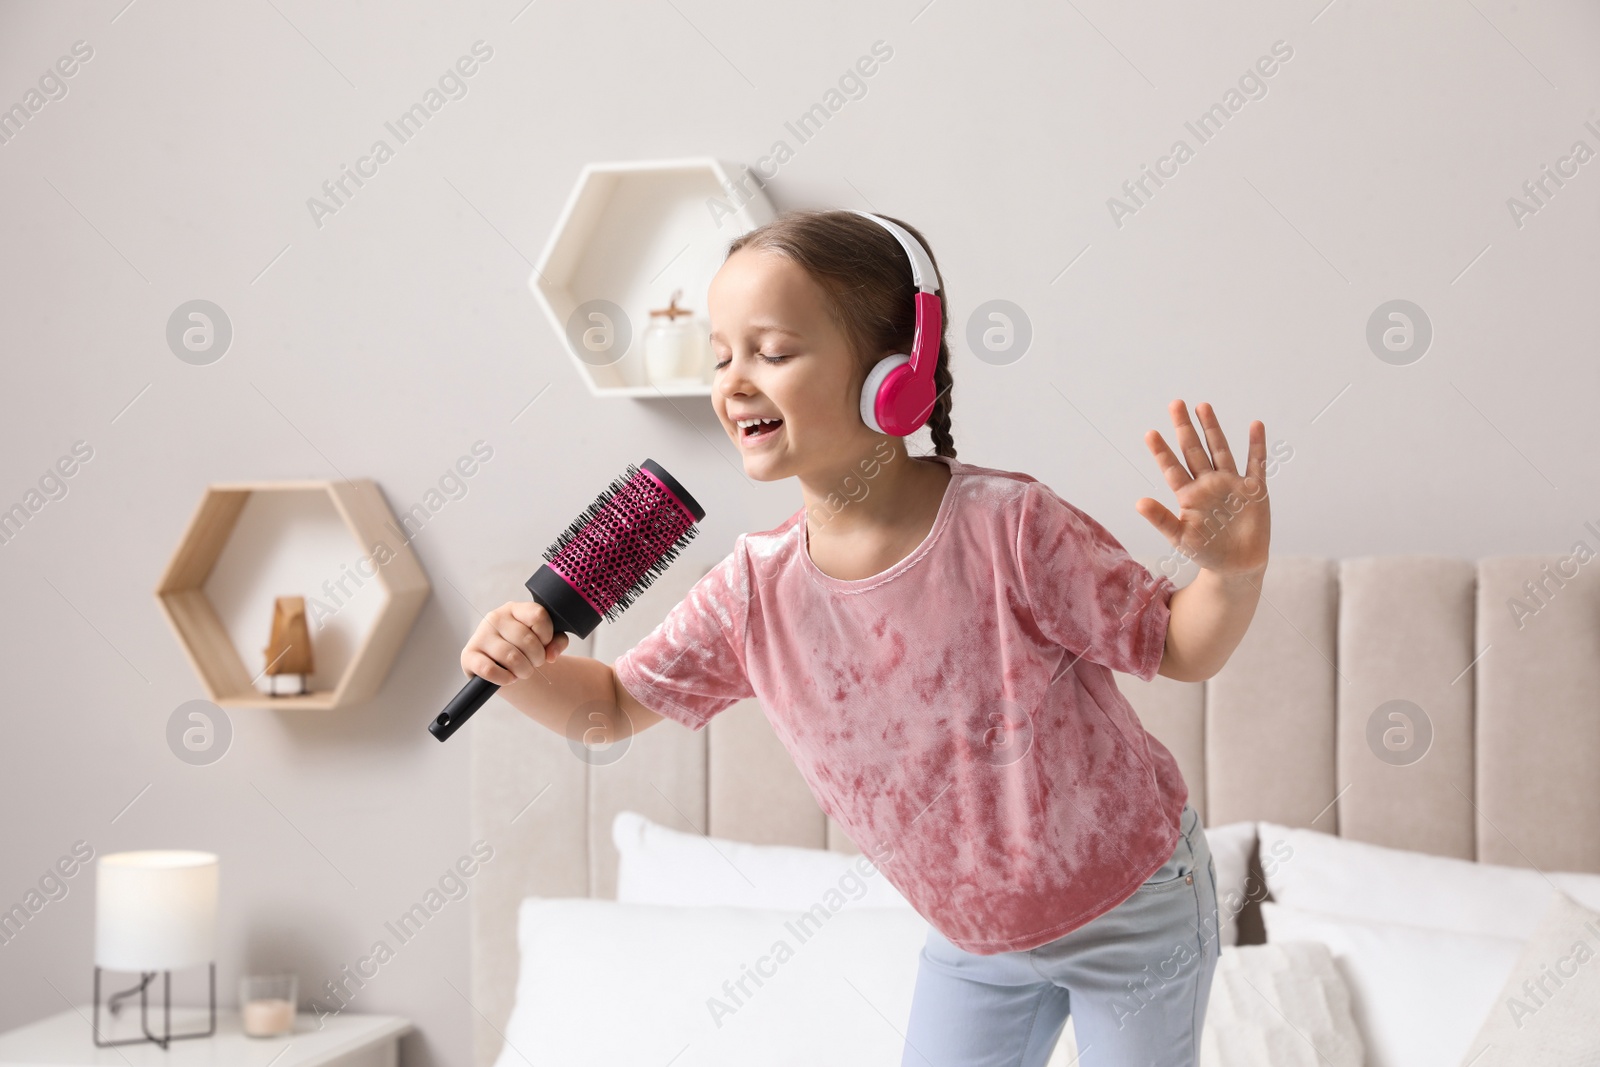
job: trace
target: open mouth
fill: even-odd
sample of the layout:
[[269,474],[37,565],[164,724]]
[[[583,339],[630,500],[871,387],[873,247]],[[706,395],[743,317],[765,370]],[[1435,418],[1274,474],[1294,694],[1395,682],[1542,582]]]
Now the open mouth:
[[774,438],[783,425],[782,419],[771,422],[764,422],[752,425],[741,429],[740,434],[741,445],[750,446],[760,444]]

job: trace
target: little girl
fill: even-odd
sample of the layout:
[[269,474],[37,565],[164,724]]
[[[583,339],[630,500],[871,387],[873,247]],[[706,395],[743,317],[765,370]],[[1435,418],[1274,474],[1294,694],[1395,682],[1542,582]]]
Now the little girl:
[[1135,562],[1105,528],[1029,475],[958,462],[950,430],[951,378],[943,302],[921,301],[938,346],[928,421],[936,455],[909,457],[904,438],[877,431],[860,399],[880,358],[912,351],[916,321],[911,226],[847,211],[791,212],[735,240],[708,293],[716,368],[712,404],[752,479],[798,478],[805,507],[771,530],[745,534],[646,638],[610,665],[580,656],[557,658],[568,642],[536,602],[511,602],[489,613],[461,654],[462,669],[503,686],[501,696],[559,734],[593,737],[594,721],[573,709],[609,707],[606,737],[617,741],[667,718],[697,731],[734,702],[755,696],[819,803],[929,924],[903,1048],[903,1065],[1045,1065],[1070,1013],[1084,1067],[1194,1067],[1218,949],[1216,879],[1205,834],[1174,758],[1142,725],[1111,673],[1202,681],[1227,661],[1253,615],[1268,554],[1264,425],[1251,423],[1247,477],[1241,477],[1210,407],[1198,408],[1211,451],[1208,457],[1180,399],[1171,411],[1186,470],[1155,430],[1145,438],[1181,508],[1180,518],[1149,497],[1135,507],[1202,570],[1183,591]]

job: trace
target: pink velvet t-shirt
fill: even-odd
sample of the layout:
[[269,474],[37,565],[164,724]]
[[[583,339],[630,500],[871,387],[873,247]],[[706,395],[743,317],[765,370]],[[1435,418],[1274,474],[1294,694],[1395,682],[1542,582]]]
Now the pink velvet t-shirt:
[[772,530],[739,535],[730,555],[704,575],[651,633],[613,663],[621,684],[645,706],[696,731],[738,700],[755,697],[822,808],[926,920],[955,946],[980,955],[1028,949],[1061,937],[1121,903],[1167,861],[1176,845],[1188,788],[1170,751],[1146,731],[1113,679],[1113,670],[1152,680],[1162,661],[1174,584],[1137,563],[1105,528],[1031,476],[934,457],[917,458],[947,464],[953,472],[929,534],[907,557],[873,577],[847,581],[824,574],[809,557],[804,507]]

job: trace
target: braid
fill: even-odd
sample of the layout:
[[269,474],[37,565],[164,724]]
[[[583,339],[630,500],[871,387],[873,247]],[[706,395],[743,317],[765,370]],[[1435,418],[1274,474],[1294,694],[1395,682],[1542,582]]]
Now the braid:
[[936,456],[955,458],[957,453],[951,432],[951,418],[953,377],[948,365],[949,359],[948,345],[942,337],[934,377],[934,384],[937,398],[929,422]]

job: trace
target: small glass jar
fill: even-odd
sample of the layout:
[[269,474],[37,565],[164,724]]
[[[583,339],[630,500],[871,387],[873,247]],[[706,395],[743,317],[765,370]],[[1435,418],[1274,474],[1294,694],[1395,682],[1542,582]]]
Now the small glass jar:
[[246,976],[241,978],[239,1000],[242,1030],[248,1037],[274,1037],[292,1033],[295,1025],[297,988],[297,974],[283,974]]
[[667,308],[649,311],[650,321],[644,336],[644,356],[647,375],[652,383],[659,386],[679,386],[703,384],[708,380],[711,362],[708,324],[689,309],[680,307],[678,302],[682,294],[681,289],[674,292]]

